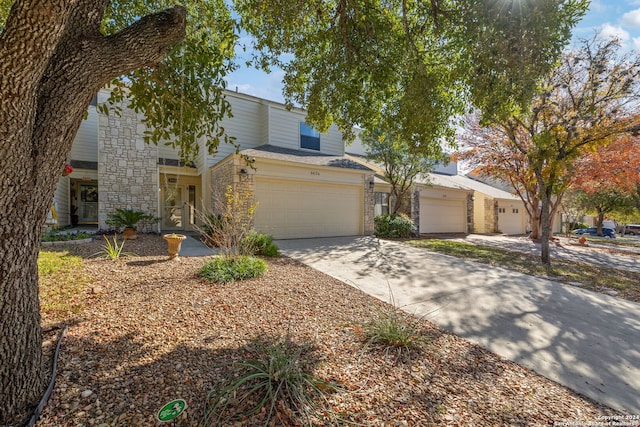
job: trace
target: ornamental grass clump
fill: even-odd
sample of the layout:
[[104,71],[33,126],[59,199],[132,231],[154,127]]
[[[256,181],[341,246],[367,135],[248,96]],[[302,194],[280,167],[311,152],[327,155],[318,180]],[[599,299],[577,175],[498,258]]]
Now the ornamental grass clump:
[[326,411],[321,410],[326,406],[326,393],[337,390],[337,386],[312,375],[311,368],[315,362],[306,357],[312,348],[308,345],[297,345],[288,338],[265,341],[261,339],[254,340],[248,347],[248,358],[232,363],[225,376],[210,392],[206,398],[204,416],[200,425],[205,426],[232,425],[237,422],[250,422],[251,417],[256,416],[265,420],[260,425],[316,425]]
[[265,261],[259,258],[252,256],[237,256],[233,257],[225,256],[216,256],[210,261],[206,262],[199,272],[200,276],[209,281],[220,283],[229,283],[253,278],[261,276],[267,269],[267,265]]
[[356,327],[356,333],[361,336],[365,344],[365,348],[382,350],[386,355],[394,355],[397,361],[410,361],[412,353],[419,353],[426,340],[420,333],[416,325],[419,319],[414,322],[406,318],[404,314],[396,306],[391,306],[387,309],[377,309],[375,314],[366,322]]

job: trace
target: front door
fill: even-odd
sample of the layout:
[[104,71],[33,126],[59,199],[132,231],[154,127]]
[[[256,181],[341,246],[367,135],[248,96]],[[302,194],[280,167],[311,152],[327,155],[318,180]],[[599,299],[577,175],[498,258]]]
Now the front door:
[[91,223],[97,223],[98,219],[98,187],[96,183],[79,183],[79,188],[78,188],[80,196],[78,200],[78,222],[82,224]]
[[162,188],[163,197],[162,230],[193,230],[193,226],[195,222],[196,187],[192,185],[173,185],[169,183]]

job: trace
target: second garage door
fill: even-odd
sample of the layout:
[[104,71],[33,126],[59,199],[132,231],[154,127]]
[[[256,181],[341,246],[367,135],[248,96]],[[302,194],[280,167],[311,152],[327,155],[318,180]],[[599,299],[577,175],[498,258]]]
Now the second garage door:
[[361,186],[283,180],[260,178],[256,178],[255,187],[255,197],[258,204],[255,215],[255,228],[279,239],[313,237],[345,236],[362,234],[363,205],[363,190]]
[[507,234],[524,234],[525,230],[524,229],[523,221],[521,212],[519,208],[506,207],[499,210],[498,219],[498,227],[502,233]]
[[420,197],[420,233],[466,233],[466,212],[464,200],[455,200],[439,199]]

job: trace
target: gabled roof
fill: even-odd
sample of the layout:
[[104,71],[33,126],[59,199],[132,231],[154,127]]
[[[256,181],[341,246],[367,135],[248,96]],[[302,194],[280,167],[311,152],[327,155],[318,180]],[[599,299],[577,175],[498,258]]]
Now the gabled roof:
[[[493,198],[513,200],[520,200],[520,198],[508,192],[476,180],[464,175],[452,175],[444,173],[439,173],[433,172],[426,175],[419,176],[416,180],[417,184],[437,186],[437,187],[462,190],[471,191],[477,191]],[[367,160],[365,156],[350,154],[345,155],[363,165],[368,165],[375,170],[379,177],[384,179],[382,167],[374,162]]]
[[448,188],[472,190],[485,194],[493,198],[513,200],[520,200],[519,197],[506,191],[475,180],[464,175],[446,175],[434,173],[428,174],[428,179],[423,178],[418,180],[418,184],[433,185]]
[[450,175],[435,173],[428,173],[426,176],[422,175],[417,178],[416,181],[417,184],[431,185],[445,188],[466,190],[470,190],[470,188],[464,185],[460,180],[456,179],[459,176],[455,175]]
[[254,148],[241,151],[240,154],[255,157],[293,162],[319,166],[326,166],[365,171],[371,171],[373,170],[355,161],[344,156],[337,156],[299,150],[290,149],[271,145],[264,145]]
[[467,176],[459,176],[465,179],[471,189],[486,194],[494,198],[505,199],[522,200],[514,194],[504,190],[488,184],[477,180]]

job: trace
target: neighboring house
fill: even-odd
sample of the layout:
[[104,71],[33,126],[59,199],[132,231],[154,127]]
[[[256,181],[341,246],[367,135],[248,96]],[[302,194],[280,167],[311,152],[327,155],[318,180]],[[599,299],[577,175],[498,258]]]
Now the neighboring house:
[[[141,210],[161,217],[159,224],[147,227],[149,231],[191,231],[198,221],[198,212],[211,211],[218,197],[223,197],[228,184],[236,190],[249,190],[258,206],[255,213],[255,228],[279,238],[311,237],[370,234],[373,230],[374,175],[372,170],[345,157],[342,135],[334,125],[322,135],[305,124],[305,111],[298,109],[288,110],[284,105],[243,94],[228,91],[224,94],[232,107],[234,117],[223,120],[222,125],[226,133],[236,138],[236,146],[222,144],[214,155],[208,155],[203,141],[197,159],[186,165],[180,162],[177,150],[165,145],[147,145],[142,141],[146,127],[141,122],[142,117],[123,105],[121,115],[104,115],[96,111],[95,103],[90,107],[87,120],[82,123],[68,159],[73,168],[72,174],[60,178],[54,199],[59,225],[82,224],[96,224],[99,229],[108,230],[107,216],[117,208]],[[102,90],[96,102],[105,102],[109,92]]]
[[[464,175],[459,175],[456,162],[451,162],[446,165],[438,165],[433,172],[417,179],[412,193],[411,208],[411,216],[420,234],[435,233],[490,233],[499,232],[507,234],[524,234],[527,230],[527,215],[522,201],[516,196],[506,191],[483,183]],[[373,169],[376,173],[374,195],[376,201],[389,197],[391,186],[384,181],[384,171],[382,167],[366,160],[365,150],[357,139],[352,145],[347,147],[348,157]],[[380,210],[377,203],[374,209],[377,215]]]

